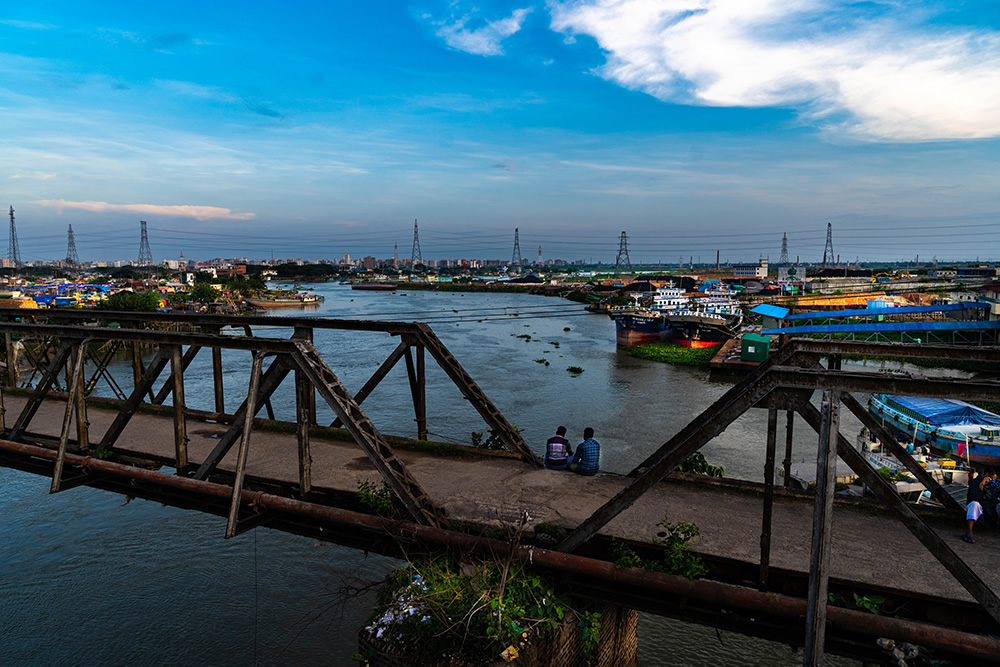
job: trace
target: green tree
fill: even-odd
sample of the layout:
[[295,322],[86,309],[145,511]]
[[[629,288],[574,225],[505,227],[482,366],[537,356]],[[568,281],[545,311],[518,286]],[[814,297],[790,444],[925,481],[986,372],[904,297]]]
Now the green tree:
[[195,285],[189,294],[191,300],[206,302],[214,301],[218,297],[218,292],[208,284],[200,283]]
[[122,291],[114,294],[109,297],[105,304],[106,309],[115,311],[132,312],[155,312],[160,307],[160,294],[153,292],[147,292],[137,293],[126,291]]

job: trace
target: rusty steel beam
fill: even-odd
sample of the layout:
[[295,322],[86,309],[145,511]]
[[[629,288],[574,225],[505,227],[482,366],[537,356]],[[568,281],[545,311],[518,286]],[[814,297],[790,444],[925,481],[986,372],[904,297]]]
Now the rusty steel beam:
[[[161,387],[151,402],[157,405],[162,405],[167,396],[175,389],[175,384],[172,378],[168,378]],[[180,361],[180,368],[182,373],[188,368],[199,351],[202,347],[193,345],[188,347]]]
[[[249,451],[249,444],[255,410],[247,409],[244,413],[244,418],[235,468],[232,497],[225,535],[226,539],[232,538],[236,534]],[[263,353],[255,353],[253,358],[249,386],[247,394],[249,402],[257,395],[262,373]]]
[[496,435],[509,451],[520,455],[523,460],[537,467],[542,467],[544,463],[532,452],[519,433],[487,397],[483,391],[433,332],[428,325],[421,323],[416,325],[418,331],[415,335],[423,347],[427,349],[431,355],[465,397],[481,416],[490,428],[491,432]]
[[769,574],[774,488],[776,436],[777,424],[777,408],[771,408],[768,412],[768,420],[764,476],[764,493],[760,542],[760,562],[759,589],[767,592]]
[[832,556],[832,525],[836,472],[836,440],[839,433],[839,394],[832,391],[825,391],[822,398],[816,473],[816,493],[814,501],[805,641],[803,660],[804,667],[817,667],[823,663],[828,599],[828,587]]
[[60,369],[65,363],[73,347],[71,341],[77,338],[68,336],[61,344],[36,387],[32,395],[22,410],[14,425],[10,436],[10,440],[19,440],[27,428],[31,420],[35,415],[50,387],[57,377]]
[[[672,608],[690,599],[726,610],[741,610],[746,613],[777,616],[795,624],[806,615],[806,600],[773,593],[764,593],[735,585],[705,580],[696,580],[634,568],[622,569],[613,563],[527,545],[512,546],[507,542],[403,521],[391,520],[338,508],[244,489],[240,496],[243,507],[252,506],[322,525],[362,530],[372,535],[389,536],[403,543],[491,555],[503,553],[528,566],[563,575],[571,574],[588,582],[606,582],[608,589],[642,591]],[[871,639],[885,637],[987,662],[1000,655],[1000,640],[990,636],[973,634],[943,626],[860,612],[838,607],[828,607],[828,632],[836,631]],[[226,485],[180,477],[139,467],[67,453],[66,462],[90,474],[98,474],[176,490],[183,493],[226,502],[232,497],[232,488]],[[57,452],[47,448],[0,440],[0,450],[21,456],[53,461]]]
[[384,438],[319,354],[312,344],[303,340],[295,340],[297,353],[294,357],[295,366],[301,370],[345,426],[376,468],[384,481],[393,491],[411,517],[417,522],[437,526],[448,525],[444,512],[433,503],[396,455]]
[[[359,391],[354,396],[354,401],[360,405],[371,393],[403,357],[410,345],[404,341],[399,344]],[[341,427],[342,423],[338,416],[330,425],[333,428]]]
[[919,375],[898,376],[881,373],[867,373],[852,371],[833,371],[820,369],[781,366],[771,368],[767,373],[771,382],[778,388],[818,390],[836,390],[869,393],[882,393],[912,396],[991,401],[996,401],[1000,396],[1000,381],[971,378],[926,377]]
[[73,350],[75,358],[69,382],[69,397],[66,404],[59,442],[50,489],[50,493],[56,493],[60,491],[66,452],[72,420],[78,406],[78,397],[82,389],[82,376],[84,363],[86,355],[85,350],[90,341],[75,341]]
[[920,465],[906,449],[899,444],[894,436],[884,429],[877,419],[848,392],[841,392],[841,400],[844,404],[862,423],[906,468],[913,475],[920,481],[944,507],[959,511],[964,511],[963,507]]
[[137,410],[145,394],[150,391],[156,380],[166,366],[169,358],[161,346],[150,366],[145,371],[112,423],[101,440],[100,451],[109,451],[114,447],[115,443]]
[[962,360],[989,362],[1000,362],[1000,346],[958,346],[938,344],[886,343],[858,341],[802,338],[792,338],[786,343],[800,353],[809,353],[825,355],[835,354],[853,356],[867,356],[900,358],[905,357],[929,359]]
[[213,450],[200,465],[194,475],[196,479],[205,480],[211,474],[237,441],[240,436],[249,412],[251,420],[263,406],[264,401],[269,398],[282,382],[291,370],[287,357],[280,356],[275,358],[261,379],[254,395],[248,395],[244,400],[235,414],[230,428],[222,435]]
[[[940,536],[923,521],[899,495],[888,481],[881,477],[862,455],[854,448],[848,440],[838,433],[836,446],[838,455],[856,472],[865,484],[874,491],[877,497],[897,515],[901,522],[956,579],[995,621],[1000,622],[1000,598],[951,548]],[[822,418],[819,411],[810,402],[799,406],[798,411],[808,424],[818,431],[822,428]]]

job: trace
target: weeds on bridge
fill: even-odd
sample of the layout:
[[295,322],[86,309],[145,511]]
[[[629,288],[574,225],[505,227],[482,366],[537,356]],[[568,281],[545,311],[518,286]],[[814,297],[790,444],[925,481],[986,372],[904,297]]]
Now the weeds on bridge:
[[693,579],[703,576],[707,573],[707,568],[700,557],[691,551],[689,542],[700,533],[697,525],[683,520],[676,523],[669,523],[665,512],[663,520],[655,524],[663,528],[651,542],[662,550],[662,557],[655,559],[643,559],[627,545],[618,541],[612,541],[611,550],[617,566],[621,568],[637,567],[652,571],[678,575]]
[[[407,566],[394,571],[386,579],[378,593],[376,608],[362,632],[362,646],[412,664],[481,664],[522,657],[525,651],[541,651],[574,619],[585,655],[593,654],[599,638],[599,614],[579,614],[572,608],[569,601],[547,577],[526,570],[523,564],[500,554],[489,557],[453,554],[447,557],[410,560]],[[512,553],[521,540],[528,517],[524,514],[517,527],[506,529]]]

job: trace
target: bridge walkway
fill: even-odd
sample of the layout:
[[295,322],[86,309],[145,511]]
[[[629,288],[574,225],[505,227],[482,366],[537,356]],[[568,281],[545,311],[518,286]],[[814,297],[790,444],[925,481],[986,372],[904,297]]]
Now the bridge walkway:
[[[566,472],[543,470],[511,457],[461,458],[443,457],[400,449],[397,454],[428,495],[454,519],[480,523],[516,520],[524,509],[530,513],[532,526],[546,521],[572,530],[628,484],[628,478],[607,473],[588,478]],[[671,522],[683,520],[697,524],[701,534],[691,542],[698,552],[755,563],[759,560],[762,499],[761,487],[720,485],[708,480],[698,484],[668,476],[606,526],[601,534],[641,540],[655,537],[665,513]],[[894,516],[867,503],[837,503],[833,523],[832,577],[970,602],[972,598]],[[812,498],[779,493],[774,503],[771,566],[807,573],[809,566],[813,510]],[[313,488],[355,493],[360,479],[378,483],[381,478],[360,447],[352,443],[313,438]],[[977,544],[964,544],[959,538],[964,528],[960,519],[932,511],[923,517],[992,589],[1000,591],[1000,572],[995,563],[1000,551],[1000,536],[994,531],[977,530]],[[296,435],[254,430],[250,439],[247,478],[295,484],[298,480]],[[117,452],[170,462],[174,455],[174,423],[172,417],[141,413],[133,418],[118,441]],[[191,421],[188,429],[190,461],[197,463],[209,455],[228,425]],[[31,432],[58,439],[65,410],[65,402],[51,399],[44,401],[31,425]],[[103,433],[113,422],[116,411],[88,406],[88,417],[93,434]],[[7,414],[17,414],[28,399],[5,394]],[[235,470],[235,448],[221,461],[220,470]]]

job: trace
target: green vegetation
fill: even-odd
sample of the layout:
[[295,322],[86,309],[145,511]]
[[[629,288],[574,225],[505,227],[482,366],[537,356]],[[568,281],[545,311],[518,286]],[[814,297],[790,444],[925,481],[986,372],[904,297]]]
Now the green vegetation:
[[358,489],[357,493],[358,501],[364,506],[379,516],[387,518],[396,518],[399,512],[395,497],[392,491],[383,480],[380,486],[370,480],[358,480]]
[[615,541],[611,547],[616,564],[621,568],[638,567],[648,570],[680,575],[692,579],[702,576],[707,573],[707,569],[700,557],[690,551],[689,541],[700,533],[697,525],[682,520],[673,524],[669,523],[665,512],[663,520],[656,524],[663,528],[651,542],[664,550],[664,556],[657,560],[644,560],[633,550],[623,543]]
[[584,369],[578,366],[569,366],[566,370],[570,373],[576,376],[583,373]]
[[715,477],[724,477],[725,473],[722,467],[709,464],[700,451],[690,455],[678,466],[677,471],[684,472],[702,474]]
[[909,479],[910,475],[904,471],[894,471],[887,467],[881,467],[875,471],[884,479],[890,482],[904,481]]
[[829,603],[835,606],[851,609],[858,611],[865,611],[877,615],[881,614],[886,600],[884,597],[876,595],[866,595],[862,596],[856,593],[852,595],[852,599],[849,599],[842,595],[837,593],[831,593],[827,595]]
[[161,297],[158,293],[152,292],[144,292],[138,293],[126,291],[120,291],[110,296],[105,303],[104,307],[108,310],[127,312],[154,312],[159,309]]
[[[506,445],[502,441],[496,433],[491,431],[489,436],[484,439],[484,432],[471,432],[471,444],[474,448],[494,450],[502,450],[506,449]],[[520,433],[520,429],[515,425],[511,426],[516,433]]]
[[718,347],[702,348],[690,348],[670,343],[650,343],[648,344],[625,347],[624,351],[631,356],[681,366],[706,367],[717,352]]
[[[480,664],[514,648],[514,655],[532,645],[542,646],[568,616],[572,618],[574,611],[548,578],[526,572],[519,563],[463,560],[452,557],[415,562],[390,574],[379,591],[375,611],[368,626],[382,631],[383,640],[394,644],[394,653],[406,655],[409,664],[441,664],[444,655],[457,664]],[[580,620],[581,637],[592,652],[599,635],[599,625],[596,615]]]
[[550,364],[547,360],[543,358],[533,360],[537,363],[542,364],[546,366],[549,366]]

